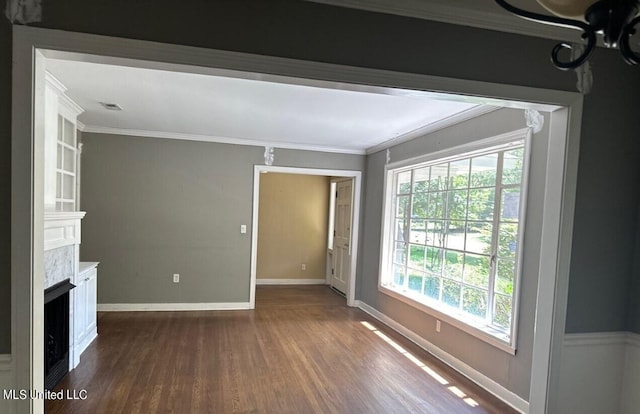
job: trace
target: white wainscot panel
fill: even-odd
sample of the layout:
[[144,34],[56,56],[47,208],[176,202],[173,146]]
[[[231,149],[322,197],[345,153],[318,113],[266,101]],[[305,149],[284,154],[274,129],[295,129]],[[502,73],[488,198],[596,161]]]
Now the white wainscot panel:
[[640,334],[628,334],[624,367],[621,407],[620,414],[636,414],[640,413]]
[[12,367],[11,355],[0,354],[0,394],[0,413],[12,414],[15,413],[15,400],[5,399],[5,392],[9,392],[14,389],[14,373]]
[[570,334],[565,335],[564,347],[562,351],[558,406],[553,412],[564,413],[596,414],[609,413],[619,413],[621,406],[620,402],[623,385],[623,372],[627,339],[627,334],[623,332],[610,332],[606,333]]

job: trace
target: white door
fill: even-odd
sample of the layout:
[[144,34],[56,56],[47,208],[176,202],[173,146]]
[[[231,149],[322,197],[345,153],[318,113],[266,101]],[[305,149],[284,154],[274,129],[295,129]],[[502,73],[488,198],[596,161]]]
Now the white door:
[[346,295],[350,278],[351,264],[350,246],[351,238],[352,202],[352,179],[337,182],[336,196],[334,230],[333,257],[333,272],[331,280],[331,286]]

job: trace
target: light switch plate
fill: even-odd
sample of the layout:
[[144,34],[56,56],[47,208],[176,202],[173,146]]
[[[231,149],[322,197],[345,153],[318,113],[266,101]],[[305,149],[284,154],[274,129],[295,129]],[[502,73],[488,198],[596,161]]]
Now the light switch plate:
[[247,232],[247,226],[243,224],[243,225],[240,226],[240,230],[241,234],[246,234]]

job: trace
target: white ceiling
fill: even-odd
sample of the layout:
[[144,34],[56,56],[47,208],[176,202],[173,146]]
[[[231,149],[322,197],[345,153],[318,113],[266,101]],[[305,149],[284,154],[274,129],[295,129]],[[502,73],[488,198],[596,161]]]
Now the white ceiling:
[[[288,148],[314,149],[351,153],[364,153],[370,148],[380,149],[387,141],[418,136],[428,128],[465,119],[487,111],[488,107],[469,102],[462,98],[443,99],[442,95],[405,92],[363,86],[313,82],[313,86],[305,85],[299,78],[292,83],[218,76],[105,64],[54,59],[47,59],[46,69],[67,88],[66,94],[86,111],[80,115],[81,128],[87,131],[214,141]],[[119,112],[106,110],[99,102],[114,103],[124,108]]]

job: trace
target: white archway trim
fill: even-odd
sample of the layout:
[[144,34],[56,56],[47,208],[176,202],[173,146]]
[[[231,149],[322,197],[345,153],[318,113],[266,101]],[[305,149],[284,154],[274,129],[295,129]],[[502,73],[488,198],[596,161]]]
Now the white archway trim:
[[[456,94],[471,102],[550,111],[567,121],[566,125],[552,120],[553,163],[547,171],[546,181],[549,185],[545,194],[545,213],[541,259],[541,276],[539,280],[530,397],[530,413],[545,413],[557,390],[554,383],[559,372],[559,354],[564,336],[579,145],[583,97],[578,93],[346,66],[135,40],[20,26],[13,26],[11,224],[12,335],[15,387],[22,389],[43,389],[43,248],[43,182],[42,125],[38,120],[41,109],[36,106],[34,97],[41,89],[45,71],[37,63],[40,56],[111,61],[115,58],[135,64],[171,70],[197,70],[204,74],[210,69],[246,72],[247,77],[268,74],[283,77],[303,78],[307,83],[316,80],[410,90]],[[42,400],[17,401],[17,413],[42,413],[44,409]]]

